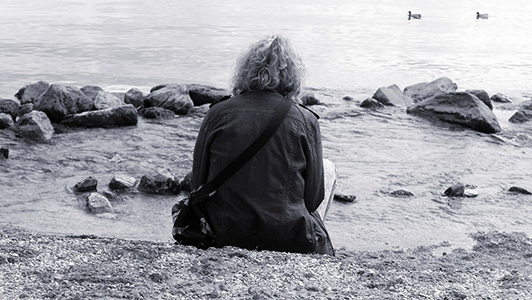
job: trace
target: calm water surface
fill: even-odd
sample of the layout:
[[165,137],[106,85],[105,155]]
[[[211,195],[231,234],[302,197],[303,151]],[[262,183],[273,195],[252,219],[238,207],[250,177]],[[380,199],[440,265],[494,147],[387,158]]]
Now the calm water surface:
[[[531,98],[529,80],[532,74],[532,43],[528,32],[532,25],[532,3],[524,1],[467,1],[452,0],[442,4],[423,1],[339,1],[210,1],[204,0],[185,3],[134,0],[21,1],[4,0],[0,4],[0,97],[12,99],[20,87],[40,80],[77,86],[98,85],[110,91],[126,91],[132,86],[145,90],[162,83],[204,83],[226,88],[234,59],[250,43],[271,33],[281,33],[291,38],[305,60],[309,70],[308,83],[328,106],[315,108],[320,112],[325,155],[336,163],[339,176],[338,192],[357,195],[357,203],[345,205],[335,202],[328,221],[334,244],[354,249],[379,249],[432,244],[447,240],[457,247],[469,244],[466,233],[481,230],[500,230],[532,232],[532,197],[506,193],[512,184],[532,189],[530,155],[532,144],[531,125],[511,125],[507,120],[515,110],[515,105],[496,106],[495,111],[504,130],[498,136],[491,136],[444,125],[435,125],[405,114],[403,109],[393,108],[370,114],[357,106],[380,86],[396,84],[402,87],[446,76],[454,80],[460,89],[481,88],[491,94],[502,92],[512,97],[516,103]],[[175,198],[130,193],[114,205],[116,213],[94,216],[86,213],[69,188],[87,176],[97,177],[103,190],[113,174],[124,173],[137,177],[166,169],[181,178],[191,168],[191,154],[200,119],[179,118],[164,123],[141,122],[137,127],[110,129],[74,130],[56,134],[49,144],[32,143],[14,138],[7,132],[0,132],[0,145],[11,149],[10,160],[0,161],[0,220],[19,224],[30,229],[62,233],[87,233],[128,238],[168,241],[170,229],[169,209]],[[475,184],[480,194],[477,198],[450,200],[440,195],[453,182]],[[405,188],[416,195],[411,198],[393,198],[388,192]],[[422,20],[407,21],[408,10],[423,15]],[[476,10],[490,15],[489,20],[475,20]],[[346,94],[355,98],[352,102],[341,100]]]

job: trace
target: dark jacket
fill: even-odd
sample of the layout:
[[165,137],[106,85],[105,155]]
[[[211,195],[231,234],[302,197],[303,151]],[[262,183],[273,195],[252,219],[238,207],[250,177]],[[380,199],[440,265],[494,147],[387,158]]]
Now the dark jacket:
[[[322,253],[333,254],[333,249],[327,232],[316,210],[324,197],[324,181],[321,136],[317,116],[305,108],[294,104],[277,131],[263,148],[245,165],[219,188],[213,198],[206,203],[205,211],[216,236],[216,247],[231,245],[251,249],[309,253]],[[209,181],[231,162],[260,135],[268,123],[280,101],[291,101],[272,91],[250,91],[224,101],[212,106],[203,121],[195,146],[192,178],[191,185],[193,189]]]

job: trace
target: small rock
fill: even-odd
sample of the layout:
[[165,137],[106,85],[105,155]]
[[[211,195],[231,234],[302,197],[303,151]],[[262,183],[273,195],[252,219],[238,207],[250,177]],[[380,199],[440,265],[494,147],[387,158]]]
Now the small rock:
[[406,106],[410,105],[414,103],[412,99],[401,91],[396,84],[386,87],[381,87],[376,91],[372,97],[386,106]]
[[175,117],[175,113],[172,111],[164,108],[158,107],[147,107],[149,108],[144,108],[139,110],[139,112],[144,118],[149,119],[159,119],[157,120],[166,119],[171,119]]
[[307,93],[301,96],[301,98],[302,104],[306,106],[319,105],[321,105],[321,102],[316,98],[315,97],[313,93]]
[[186,116],[191,117],[198,117],[202,118],[206,115],[209,110],[210,109],[209,104],[205,104],[200,106],[195,106],[190,109],[187,113]]
[[480,194],[479,193],[476,189],[467,189],[467,187],[464,191],[463,196],[468,197],[476,197]]
[[143,107],[146,96],[142,91],[137,88],[132,88],[126,92],[124,96],[124,100],[126,104],[132,104],[135,108],[142,107]]
[[109,184],[109,188],[112,190],[124,191],[132,188],[135,186],[136,180],[135,178],[127,175],[121,174],[117,175],[115,175],[111,180]]
[[180,190],[185,191],[191,192],[191,185],[190,187],[191,181],[192,172],[188,172],[183,179],[179,184],[180,188]]
[[5,148],[0,148],[0,153],[3,158],[8,159],[9,155],[9,149]]
[[411,192],[406,190],[399,189],[401,190],[398,190],[391,192],[391,195],[397,197],[410,197],[415,195]]
[[178,194],[180,190],[179,185],[173,176],[165,174],[159,174],[161,173],[151,176],[143,175],[139,183],[138,189],[143,192],[154,194]]
[[375,99],[373,98],[366,98],[360,105],[360,107],[365,108],[372,109],[381,108],[385,107],[383,106],[385,105]]
[[458,184],[454,184],[446,190],[445,190],[444,194],[450,197],[460,197],[464,195],[465,187],[465,185],[460,183],[456,183]]
[[73,190],[78,193],[82,193],[87,192],[96,191],[97,187],[98,181],[97,179],[91,176],[78,183],[74,186]]
[[98,213],[113,212],[113,209],[108,199],[102,195],[101,195],[97,193],[90,193],[87,197],[87,206],[90,211],[94,213]]
[[349,96],[344,96],[342,99],[346,101],[352,101],[355,99],[353,97]]
[[354,195],[348,195],[338,194],[334,194],[333,200],[346,203],[351,203],[355,202],[356,198],[356,196]]
[[519,187],[514,186],[509,189],[510,192],[518,193],[522,194],[531,195],[532,193],[525,189],[520,187]]
[[498,93],[494,95],[489,99],[493,102],[504,103],[510,103],[512,102],[509,97],[501,93]]

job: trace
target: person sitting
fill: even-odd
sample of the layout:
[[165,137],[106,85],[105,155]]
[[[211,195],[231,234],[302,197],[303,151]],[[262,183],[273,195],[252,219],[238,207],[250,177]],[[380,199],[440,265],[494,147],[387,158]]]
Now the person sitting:
[[317,115],[300,104],[298,98],[303,86],[305,70],[302,60],[288,40],[282,36],[276,35],[256,42],[237,60],[232,83],[232,97],[212,105],[202,123],[194,149],[191,188],[196,189],[211,180],[261,134],[281,101],[290,101],[292,105],[286,117],[268,142],[240,169],[216,190],[215,194],[205,204],[205,214],[215,234],[215,247],[221,247],[229,245],[249,249],[305,253],[334,254],[334,249],[323,221],[329,207],[336,182],[335,168],[332,162],[323,159],[320,129]]

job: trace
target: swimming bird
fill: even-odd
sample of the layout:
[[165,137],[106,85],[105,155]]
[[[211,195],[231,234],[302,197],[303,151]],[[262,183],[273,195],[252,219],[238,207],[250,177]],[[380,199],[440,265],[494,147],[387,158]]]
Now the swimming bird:
[[412,19],[410,18],[417,19],[421,19],[421,14],[412,14],[410,10],[408,13],[408,20]]
[[476,13],[477,17],[475,18],[480,19],[488,19],[488,14],[481,14],[478,12]]

